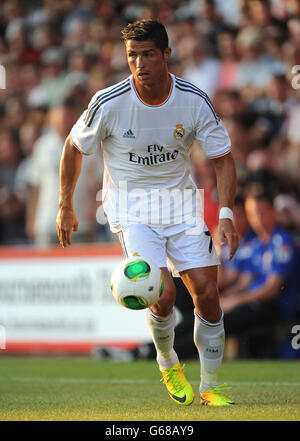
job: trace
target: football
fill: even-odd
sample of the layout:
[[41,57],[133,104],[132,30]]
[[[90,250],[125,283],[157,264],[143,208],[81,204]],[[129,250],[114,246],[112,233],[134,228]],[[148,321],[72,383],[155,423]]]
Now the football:
[[111,277],[111,292],[117,302],[124,307],[134,310],[139,310],[147,308],[151,306],[157,302],[163,291],[164,287],[164,281],[163,274],[160,268],[148,259],[136,255],[125,259],[120,262],[114,270]]

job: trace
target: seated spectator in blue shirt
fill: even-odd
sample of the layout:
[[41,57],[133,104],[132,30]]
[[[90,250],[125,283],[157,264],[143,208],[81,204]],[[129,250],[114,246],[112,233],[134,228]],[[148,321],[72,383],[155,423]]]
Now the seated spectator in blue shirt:
[[249,330],[256,326],[272,324],[284,321],[292,320],[295,316],[299,300],[299,271],[297,267],[299,262],[297,249],[293,237],[281,228],[276,225],[276,212],[271,198],[267,195],[248,196],[245,203],[246,211],[250,225],[258,236],[251,243],[252,253],[241,270],[239,288],[230,288],[225,296],[221,298],[221,305],[225,313],[224,324],[226,333],[236,335]]
[[239,247],[235,254],[231,260],[227,259],[228,252],[227,245],[221,249],[221,264],[218,273],[218,285],[222,295],[227,291],[223,291],[227,288],[238,282],[239,276],[243,269],[247,265],[247,261],[250,257],[252,253],[253,240],[256,236],[256,234],[250,226],[248,220],[245,209],[245,201],[243,196],[239,195],[235,198],[233,210],[234,218],[234,225],[239,237]]

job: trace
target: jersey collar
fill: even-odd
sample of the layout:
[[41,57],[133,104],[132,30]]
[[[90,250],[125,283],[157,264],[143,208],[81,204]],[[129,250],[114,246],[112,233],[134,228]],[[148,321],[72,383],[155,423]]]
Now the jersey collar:
[[130,81],[132,89],[134,92],[134,94],[138,102],[147,107],[152,108],[158,108],[163,106],[168,103],[173,95],[174,87],[174,83],[175,83],[174,79],[174,75],[170,73],[168,73],[171,79],[171,84],[168,96],[167,97],[162,103],[151,105],[153,104],[149,104],[142,100],[136,89],[133,78],[133,75],[130,76]]

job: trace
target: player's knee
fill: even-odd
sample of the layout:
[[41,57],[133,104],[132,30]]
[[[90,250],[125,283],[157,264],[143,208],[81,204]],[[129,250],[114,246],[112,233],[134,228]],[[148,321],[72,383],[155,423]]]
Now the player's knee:
[[207,301],[212,301],[212,302],[216,300],[217,297],[218,299],[218,290],[217,286],[215,282],[210,282],[205,289],[204,294],[206,298]]
[[220,309],[219,298],[217,286],[215,282],[208,282],[205,286],[198,290],[193,293],[193,300],[197,313],[206,320],[212,323],[217,322],[220,318],[220,313],[221,315]]
[[192,295],[194,299],[198,299],[201,298],[201,300],[207,302],[205,303],[215,302],[216,298],[218,298],[218,290],[217,285],[215,281],[210,281],[210,280],[204,285],[202,285],[198,287],[196,285],[196,289]]

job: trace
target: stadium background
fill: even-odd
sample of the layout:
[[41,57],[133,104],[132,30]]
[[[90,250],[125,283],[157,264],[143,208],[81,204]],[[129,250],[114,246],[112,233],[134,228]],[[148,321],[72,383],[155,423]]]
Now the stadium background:
[[[209,94],[232,139],[232,151],[238,171],[238,194],[245,194],[249,187],[272,192],[280,223],[300,241],[300,172],[300,78],[296,77],[300,69],[300,2],[296,0],[159,1],[29,0],[0,1],[0,63],[5,69],[6,88],[0,90],[0,275],[0,325],[6,340],[6,348],[1,354],[30,352],[90,353],[98,343],[110,343],[128,347],[149,338],[141,313],[126,311],[116,305],[109,294],[109,274],[122,255],[119,247],[106,225],[99,223],[102,165],[100,155],[98,161],[86,158],[83,165],[86,169],[75,195],[75,207],[79,218],[80,232],[74,234],[74,246],[66,251],[58,248],[55,229],[58,195],[58,166],[64,138],[95,92],[123,79],[128,72],[120,30],[127,22],[142,18],[154,18],[166,24],[173,53],[170,63],[170,71],[192,82]],[[206,220],[212,231],[218,218],[215,178],[209,163],[196,145],[192,150],[196,183],[206,191]]]

